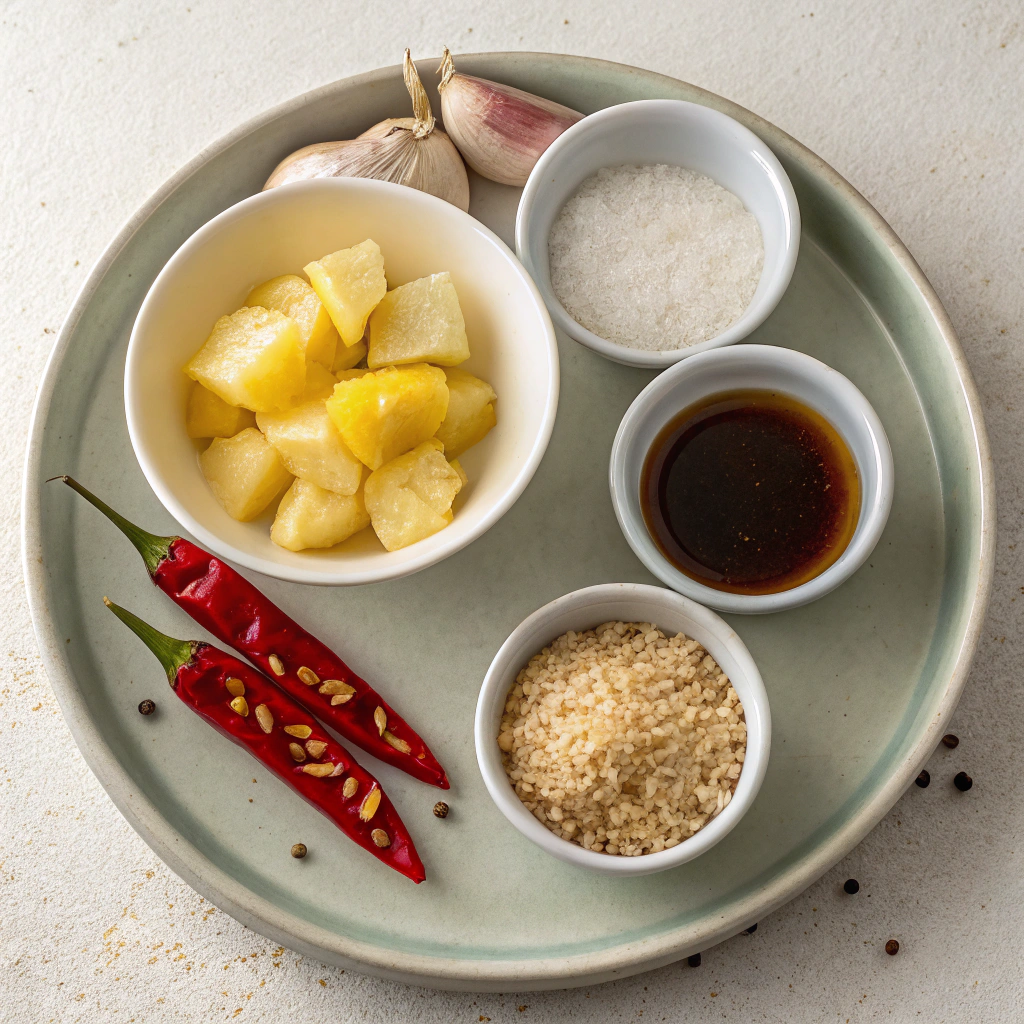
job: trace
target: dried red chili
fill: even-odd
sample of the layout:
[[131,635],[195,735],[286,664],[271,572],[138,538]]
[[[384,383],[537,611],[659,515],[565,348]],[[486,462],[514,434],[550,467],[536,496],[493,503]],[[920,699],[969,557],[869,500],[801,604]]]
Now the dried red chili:
[[244,655],[301,705],[364,750],[420,780],[444,789],[450,788],[445,771],[416,732],[371,687],[326,646],[306,631],[231,567],[180,536],[157,537],[131,524],[72,478],[65,476],[59,478],[106,515],[138,549],[155,584],[215,637]]
[[[161,663],[177,696],[221,733],[244,748],[338,826],[352,840],[375,857],[417,883],[425,879],[424,869],[407,829],[375,778],[363,769],[309,714],[255,669],[211,645],[197,641],[182,641],[168,637],[105,598],[106,605],[147,645]],[[384,832],[390,841],[384,846],[374,834]]]

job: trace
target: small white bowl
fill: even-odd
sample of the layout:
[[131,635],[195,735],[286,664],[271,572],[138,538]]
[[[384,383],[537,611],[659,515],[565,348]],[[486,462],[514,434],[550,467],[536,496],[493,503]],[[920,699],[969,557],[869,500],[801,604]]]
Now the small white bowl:
[[[524,188],[516,221],[516,244],[518,256],[537,284],[556,325],[576,341],[619,363],[661,369],[702,351],[732,344],[746,337],[770,315],[788,286],[796,264],[800,234],[800,213],[793,186],[778,159],[766,144],[734,119],[711,108],[685,101],[642,100],[609,107],[582,119],[557,138],[540,157]],[[764,244],[764,267],[755,293],[743,315],[718,336],[688,347],[665,351],[642,351],[605,340],[582,326],[570,316],[554,293],[550,282],[548,242],[551,227],[562,207],[583,181],[605,166],[663,164],[685,167],[707,176],[739,197],[759,223]]]
[[[720,611],[757,614],[780,611],[810,603],[839,586],[863,564],[879,540],[891,509],[894,481],[892,455],[881,421],[863,394],[842,374],[808,355],[779,347],[750,344],[704,353],[675,366],[658,376],[638,395],[622,419],[612,446],[610,462],[610,490],[616,517],[630,547],[650,571],[674,590]],[[825,418],[843,438],[855,460],[861,484],[861,503],[857,527],[846,549],[835,562],[814,579],[784,592],[760,595],[728,593],[705,586],[681,572],[665,558],[647,530],[640,504],[641,476],[646,455],[658,434],[675,415],[707,396],[739,389],[769,390],[795,397]]]
[[[125,401],[130,438],[146,478],[167,510],[196,538],[219,555],[266,575],[302,583],[344,585],[374,582],[408,575],[442,560],[480,537],[513,505],[531,479],[548,445],[557,407],[560,373],[553,327],[537,289],[507,246],[481,223],[447,202],[411,188],[365,178],[316,179],[273,189],[244,200],[207,223],[181,246],[154,281],[137,317],[129,346],[125,375]],[[471,481],[456,501],[455,520],[438,534],[389,554],[367,530],[334,549],[291,552],[270,542],[273,508],[250,524],[233,521],[216,501],[199,468],[196,445],[185,435],[184,418],[190,383],[181,368],[205,340],[217,318],[240,307],[253,286],[278,274],[299,273],[308,262],[368,238],[380,244],[390,287],[446,269],[451,272],[466,322],[472,357],[462,367],[490,381],[498,395],[498,425],[461,459]]]
[[[476,708],[475,741],[478,764],[488,791],[501,812],[522,834],[561,861],[617,877],[646,875],[672,868],[698,857],[724,838],[738,823],[754,801],[767,769],[771,735],[771,719],[767,695],[756,665],[736,632],[718,615],[688,599],[663,588],[637,584],[603,584],[569,593],[534,612],[515,629],[496,654],[484,679]],[[746,757],[730,804],[699,831],[672,849],[634,857],[593,852],[554,835],[521,803],[505,774],[497,738],[507,695],[521,669],[549,643],[569,630],[585,631],[607,621],[649,621],[670,636],[680,631],[699,642],[726,672],[742,703],[747,727]]]

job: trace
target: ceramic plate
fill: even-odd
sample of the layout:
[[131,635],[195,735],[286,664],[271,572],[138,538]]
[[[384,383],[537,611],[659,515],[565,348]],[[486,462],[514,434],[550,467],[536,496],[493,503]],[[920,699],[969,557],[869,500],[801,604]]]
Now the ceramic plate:
[[[740,120],[773,147],[794,183],[804,220],[799,262],[788,293],[750,340],[808,351],[846,374],[877,408],[893,447],[897,487],[889,524],[871,559],[846,585],[809,607],[759,618],[730,617],[764,675],[774,722],[772,757],[762,791],[741,824],[710,855],[663,874],[627,880],[600,877],[554,861],[514,830],[492,804],[474,764],[473,719],[477,690],[495,651],[524,616],[562,593],[600,582],[655,582],[628,548],[616,525],[607,488],[608,451],[621,415],[653,374],[613,364],[561,336],[562,395],[551,447],[528,489],[506,516],[470,548],[408,579],[332,591],[258,578],[261,587],[384,692],[429,741],[454,780],[447,821],[431,816],[437,792],[367,758],[412,830],[429,877],[416,887],[352,846],[323,818],[172,698],[156,660],[101,606],[104,593],[176,636],[198,637],[202,632],[150,584],[137,554],[100,515],[48,476],[70,472],[140,525],[165,534],[178,529],[146,485],[129,446],[121,397],[128,333],[150,282],[184,239],[227,206],[255,192],[282,155],[312,141],[349,137],[409,106],[398,67],[338,82],[284,104],[210,147],[173,178],[134,216],[91,273],[60,335],[41,387],[29,448],[24,501],[26,575],[36,630],[52,684],[82,753],[120,810],[157,853],[194,888],[245,924],[304,954],[388,977],[443,987],[505,990],[561,987],[623,976],[675,960],[736,933],[799,892],[853,847],[895,802],[930,753],[956,704],[977,642],[992,576],[994,525],[992,471],[977,395],[950,323],[926,278],[886,223],[834,170],[777,128],[718,96],[642,70],[588,59],[536,54],[492,54],[459,58],[459,70],[510,83],[587,112],[626,100],[667,96],[707,104]],[[473,213],[511,243],[518,190],[472,178]],[[144,696],[158,700],[160,713],[145,719],[135,709]],[[288,855],[297,840],[311,851],[301,863]],[[422,63],[424,81],[433,82],[435,62]]]

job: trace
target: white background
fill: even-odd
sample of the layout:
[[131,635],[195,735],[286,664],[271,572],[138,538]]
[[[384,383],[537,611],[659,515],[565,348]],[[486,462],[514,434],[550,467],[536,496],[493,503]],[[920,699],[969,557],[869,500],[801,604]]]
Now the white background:
[[[0,334],[3,385],[0,579],[6,601],[0,635],[0,1015],[4,1021],[522,1021],[943,1021],[1021,1019],[1022,856],[1021,639],[1024,575],[1018,550],[1024,360],[1024,13],[1018,0],[969,4],[904,0],[745,0],[657,5],[647,0],[525,0],[486,4],[451,0],[272,3],[263,0],[25,3],[0,0]],[[467,995],[413,989],[336,970],[275,947],[210,906],[169,873],[120,817],[77,753],[41,668],[22,592],[18,529],[21,467],[31,406],[55,334],[90,266],[125,220],[159,184],[209,142],[266,108],[327,81],[398,62],[407,44],[417,58],[438,55],[445,43],[457,52],[520,49],[592,55],[651,68],[721,93],[776,123],[829,161],[878,207],[923,266],[950,312],[980,386],[996,461],[1000,527],[994,596],[971,679],[953,724],[962,744],[933,754],[931,788],[912,788],[862,845],[811,889],[745,935],[705,952],[700,969],[677,965],[619,983],[566,993]],[[960,795],[949,782],[960,768],[974,775],[974,790]],[[862,882],[856,898],[840,892],[849,875]],[[894,959],[882,951],[890,936],[902,944]]]

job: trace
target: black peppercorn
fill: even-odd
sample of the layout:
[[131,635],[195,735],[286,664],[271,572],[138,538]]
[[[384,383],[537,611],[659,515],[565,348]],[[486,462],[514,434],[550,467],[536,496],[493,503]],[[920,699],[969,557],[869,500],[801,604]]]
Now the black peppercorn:
[[888,955],[893,956],[897,954],[899,950],[899,942],[894,939],[889,939],[885,945],[885,951]]
[[757,929],[758,925],[755,923],[751,925],[751,926],[744,930],[743,934],[749,935],[754,933]]
[[973,780],[967,773],[960,771],[953,779],[954,786],[961,792],[965,792],[971,789],[973,785]]
[[687,962],[690,967],[700,967],[702,960],[701,953],[696,953],[691,955],[687,958]]
[[959,745],[960,739],[954,734],[947,734],[942,737],[942,742],[947,748],[954,749]]
[[150,699],[144,699],[138,706],[139,713],[146,716],[153,714],[156,708],[155,702]]
[[448,804],[442,801],[438,801],[433,808],[433,814],[437,817],[443,819],[447,817],[450,809]]
[[915,781],[916,785],[921,788],[926,788],[930,783],[930,773],[926,770],[922,770],[916,778]]
[[292,846],[291,851],[292,858],[301,859],[305,857],[307,853],[307,847],[302,843],[297,843]]
[[850,895],[853,895],[859,892],[860,886],[858,880],[850,878],[844,883],[843,888],[844,892]]

